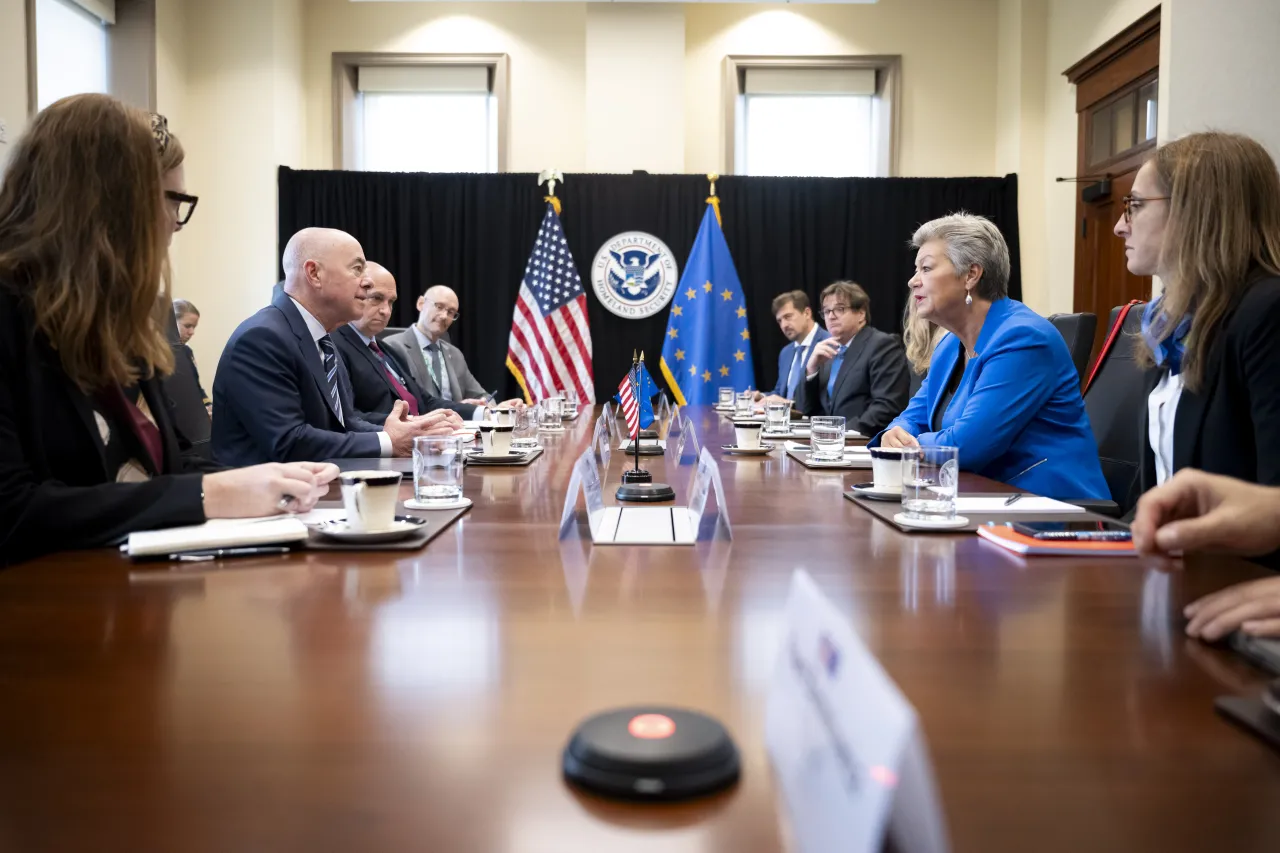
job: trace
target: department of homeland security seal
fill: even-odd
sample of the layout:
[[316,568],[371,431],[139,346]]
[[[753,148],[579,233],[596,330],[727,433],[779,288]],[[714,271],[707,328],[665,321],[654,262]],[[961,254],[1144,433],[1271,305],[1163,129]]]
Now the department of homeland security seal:
[[592,284],[597,298],[606,309],[618,316],[631,319],[646,318],[659,312],[668,304],[678,284],[678,271],[674,256],[664,242],[649,234],[633,231],[616,235],[601,247],[592,264]]

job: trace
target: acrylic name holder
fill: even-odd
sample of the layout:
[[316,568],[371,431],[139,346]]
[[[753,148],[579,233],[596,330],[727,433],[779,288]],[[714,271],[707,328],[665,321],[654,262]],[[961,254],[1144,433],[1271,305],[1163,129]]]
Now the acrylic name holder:
[[575,464],[566,496],[560,524],[560,537],[565,537],[573,527],[579,494],[583,495],[592,542],[599,545],[691,545],[700,540],[715,538],[719,530],[723,529],[725,538],[732,538],[726,510],[722,481],[714,458],[704,449],[690,485],[688,506],[639,507],[635,506],[605,506],[601,479],[591,450],[584,451]]
[[799,853],[880,853],[887,833],[899,853],[946,853],[949,849],[948,835],[925,743],[914,710],[851,627],[804,570],[795,571],[787,604],[784,637],[767,702],[764,739],[786,806],[790,825]]
[[700,449],[695,428],[690,420],[686,418],[681,418],[681,424],[678,434],[673,438],[668,434],[665,451],[667,463],[676,466],[699,460]]
[[608,470],[612,449],[612,444],[608,427],[605,422],[597,421],[595,432],[590,448],[599,469],[602,474]]

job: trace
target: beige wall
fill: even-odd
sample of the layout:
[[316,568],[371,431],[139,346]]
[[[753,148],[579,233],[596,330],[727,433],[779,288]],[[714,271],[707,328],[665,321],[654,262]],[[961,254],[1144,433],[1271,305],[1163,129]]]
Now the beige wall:
[[874,5],[686,5],[685,116],[685,172],[721,171],[723,158],[721,82],[724,55],[847,55],[902,54],[903,60],[900,173],[907,176],[968,176],[993,174],[995,163],[997,0],[880,0]]
[[0,144],[0,169],[3,169],[14,143],[26,125],[28,104],[25,0],[0,0],[0,120],[4,123],[7,143]]

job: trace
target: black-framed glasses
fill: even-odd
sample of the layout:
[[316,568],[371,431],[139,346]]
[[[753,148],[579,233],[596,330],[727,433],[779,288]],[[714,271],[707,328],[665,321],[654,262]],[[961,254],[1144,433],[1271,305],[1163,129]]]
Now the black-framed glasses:
[[198,201],[198,197],[179,192],[166,190],[164,194],[166,199],[174,205],[176,219],[178,226],[185,226],[190,220]]
[[848,305],[832,305],[834,306],[824,307],[821,312],[824,317],[834,317],[843,315],[843,314],[852,310]]
[[436,311],[440,311],[445,312],[446,316],[452,321],[456,321],[461,313],[456,309],[449,308],[446,304],[437,302],[432,304]]
[[1127,195],[1122,198],[1123,206],[1123,215],[1126,223],[1131,223],[1133,208],[1135,204],[1139,206],[1144,203],[1151,201],[1171,200],[1171,196],[1157,197],[1146,197]]

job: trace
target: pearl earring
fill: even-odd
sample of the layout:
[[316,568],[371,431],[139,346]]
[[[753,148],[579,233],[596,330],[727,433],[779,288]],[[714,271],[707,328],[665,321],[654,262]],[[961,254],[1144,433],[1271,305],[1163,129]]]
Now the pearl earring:
[[966,306],[971,306],[973,303],[972,293],[967,291],[965,301]]

